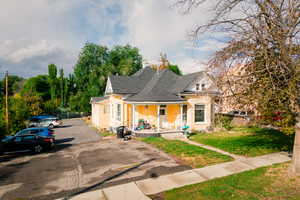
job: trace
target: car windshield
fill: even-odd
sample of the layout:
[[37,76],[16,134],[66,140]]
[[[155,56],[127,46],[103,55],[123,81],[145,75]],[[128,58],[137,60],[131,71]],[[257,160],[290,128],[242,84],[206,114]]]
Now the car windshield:
[[15,136],[6,136],[5,138],[0,141],[5,142],[12,140],[14,137]]
[[17,136],[26,134],[28,131],[29,130],[22,130],[20,131],[15,134]]

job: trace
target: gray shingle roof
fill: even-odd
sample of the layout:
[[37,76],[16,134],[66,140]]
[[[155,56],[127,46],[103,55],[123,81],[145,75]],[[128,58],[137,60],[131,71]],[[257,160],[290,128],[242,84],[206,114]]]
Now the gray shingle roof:
[[90,103],[95,103],[105,100],[109,98],[108,96],[104,96],[102,97],[91,97]]
[[112,85],[113,93],[120,94],[135,94],[141,91],[150,80],[152,77],[156,72],[151,67],[147,67],[140,70],[133,75],[131,76],[117,76],[113,75],[109,76]]
[[176,86],[176,82],[179,76],[167,69],[162,70],[158,72],[160,73],[155,73],[152,78],[147,84],[141,92],[137,93],[137,94],[127,98],[126,101],[146,102],[150,101],[151,102],[158,102],[179,101],[185,101],[181,97],[171,92],[173,87]]
[[179,76],[168,69],[165,69],[158,72],[150,67],[146,67],[137,72],[131,76],[109,76],[111,82],[113,93],[120,94],[132,94],[124,100],[134,102],[179,102],[185,100],[180,96],[178,94],[185,91],[184,89],[192,82],[197,78],[203,74],[203,72],[199,72],[185,75],[183,76]]

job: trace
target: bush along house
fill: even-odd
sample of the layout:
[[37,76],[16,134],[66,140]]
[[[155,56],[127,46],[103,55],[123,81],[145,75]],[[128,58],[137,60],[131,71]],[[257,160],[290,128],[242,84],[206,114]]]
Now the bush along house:
[[178,132],[182,131],[183,127],[189,127],[190,130],[207,130],[212,126],[214,115],[214,105],[215,99],[218,95],[218,90],[211,77],[206,72],[197,72],[180,76],[167,69],[159,70],[155,70],[150,67],[145,67],[131,76],[118,76],[112,75],[108,77],[106,89],[104,97],[95,97],[91,98],[92,112],[92,122],[95,127],[99,129],[106,129],[115,132],[117,127],[121,126],[125,126],[131,129],[135,134],[140,133],[157,133]]

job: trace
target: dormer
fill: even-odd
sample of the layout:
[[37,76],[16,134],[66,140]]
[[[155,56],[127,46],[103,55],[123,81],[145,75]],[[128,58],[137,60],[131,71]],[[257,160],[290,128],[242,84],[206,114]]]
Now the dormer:
[[207,84],[205,83],[197,82],[195,85],[195,91],[203,91],[207,89]]
[[197,78],[193,81],[192,81],[186,89],[186,91],[200,92],[204,91],[210,87],[211,85],[211,80],[209,80],[206,76],[202,76]]
[[208,93],[218,93],[218,90],[212,78],[207,73],[203,72],[201,73],[193,74],[193,76],[189,75],[186,76],[186,79],[191,81],[190,82],[182,91],[183,91],[183,93],[187,92],[188,93],[199,93],[203,92]]

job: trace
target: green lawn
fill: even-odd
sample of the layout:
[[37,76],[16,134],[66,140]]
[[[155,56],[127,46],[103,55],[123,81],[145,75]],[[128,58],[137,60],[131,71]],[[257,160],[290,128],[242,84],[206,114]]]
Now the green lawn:
[[108,131],[103,131],[105,132],[100,132],[100,134],[102,137],[115,136],[117,135],[113,133]]
[[158,195],[153,196],[152,199],[157,200],[229,200],[267,200],[271,199],[282,200],[293,200],[300,199],[300,177],[291,177],[287,176],[288,162],[283,164],[275,165],[268,167],[261,168],[221,178],[216,179],[202,183],[171,190]]
[[163,138],[157,137],[152,137],[148,138],[142,138],[141,140],[146,143],[150,144],[163,151],[175,157],[181,161],[185,164],[189,165],[195,168],[203,167],[205,166],[219,163],[233,160],[231,157],[212,151],[193,145],[191,145],[182,141],[174,140],[167,140]]
[[190,139],[196,142],[209,145],[223,150],[235,154],[242,155],[251,157],[280,151],[291,150],[293,141],[293,136],[286,135],[279,131],[271,129],[267,129],[252,127],[253,128],[242,127],[238,127],[240,128],[235,128],[230,131],[224,131],[213,133],[201,133],[191,136]]

